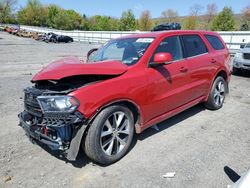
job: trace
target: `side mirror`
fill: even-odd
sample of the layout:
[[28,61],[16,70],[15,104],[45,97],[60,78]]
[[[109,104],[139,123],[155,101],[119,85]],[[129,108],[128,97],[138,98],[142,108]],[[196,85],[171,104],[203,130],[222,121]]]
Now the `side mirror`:
[[87,62],[91,61],[92,59],[91,60],[92,57],[98,49],[99,48],[96,48],[89,50],[87,54]]
[[171,54],[170,53],[160,52],[161,53],[156,53],[154,56],[154,62],[150,64],[153,66],[156,66],[166,64],[171,64],[171,63],[173,60],[173,58]]
[[242,49],[246,46],[243,44],[241,46],[240,44],[240,49]]

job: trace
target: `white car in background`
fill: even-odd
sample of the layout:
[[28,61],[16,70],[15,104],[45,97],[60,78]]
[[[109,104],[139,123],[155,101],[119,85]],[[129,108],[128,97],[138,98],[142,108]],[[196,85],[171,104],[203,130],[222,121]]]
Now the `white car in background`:
[[240,49],[236,54],[233,60],[233,73],[236,74],[240,72],[238,71],[245,70],[250,70],[250,43],[247,44]]

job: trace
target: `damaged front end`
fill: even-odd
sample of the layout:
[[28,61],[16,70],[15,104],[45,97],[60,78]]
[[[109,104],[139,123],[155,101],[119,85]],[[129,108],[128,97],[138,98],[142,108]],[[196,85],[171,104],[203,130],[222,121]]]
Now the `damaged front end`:
[[97,76],[99,75],[91,76],[84,76],[75,76],[66,78],[56,81],[43,80],[41,81],[36,81],[34,86],[24,89],[24,111],[18,115],[20,121],[19,125],[24,129],[28,137],[34,142],[39,142],[45,144],[51,149],[61,151],[64,156],[69,160],[72,161],[76,159],[84,132],[88,124],[88,120],[77,109],[80,104],[74,97],[67,95],[71,92],[79,88],[110,78],[110,76]]
[[[25,131],[28,137],[33,141],[42,143],[46,145],[53,150],[61,151],[64,156],[69,160],[75,160],[79,149],[81,138],[86,127],[86,120],[82,114],[77,111],[78,104],[77,100],[67,95],[70,90],[62,91],[51,91],[43,89],[39,89],[34,86],[24,90],[24,104],[25,110],[18,115],[20,120],[19,124]],[[72,142],[72,140],[77,139],[79,136],[78,142]]]
[[72,161],[76,159],[84,132],[88,124],[88,119],[84,116],[83,112],[77,111],[80,104],[78,100],[72,96],[70,96],[70,93],[80,88],[119,76],[127,71],[127,67],[121,63],[113,61],[102,63],[97,63],[85,64],[81,62],[76,58],[72,57],[69,57],[53,63],[44,68],[32,78],[32,83],[35,85],[24,90],[24,111],[18,115],[20,120],[20,125],[26,132],[32,141],[43,143],[52,149],[61,151],[68,160]]

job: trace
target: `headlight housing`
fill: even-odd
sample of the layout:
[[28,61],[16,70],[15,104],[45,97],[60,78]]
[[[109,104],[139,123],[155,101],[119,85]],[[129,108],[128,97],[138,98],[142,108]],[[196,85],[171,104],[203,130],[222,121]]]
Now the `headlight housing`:
[[242,53],[238,52],[235,54],[236,59],[237,58],[238,58],[242,57]]
[[79,103],[78,100],[71,96],[41,96],[37,97],[38,102],[44,114],[45,113],[71,113],[77,111],[75,110],[79,107]]

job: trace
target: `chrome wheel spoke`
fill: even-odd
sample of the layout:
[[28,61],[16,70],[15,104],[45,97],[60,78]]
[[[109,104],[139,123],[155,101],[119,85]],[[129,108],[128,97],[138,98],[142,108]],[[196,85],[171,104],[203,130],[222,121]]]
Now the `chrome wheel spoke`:
[[129,135],[129,130],[121,130],[123,131],[118,131],[119,134],[124,134]]
[[117,154],[119,151],[119,143],[116,137],[115,140],[115,150]]
[[224,97],[223,95],[219,95],[219,100],[220,98],[219,103],[220,104],[222,104]]
[[218,94],[216,91],[214,94],[214,98],[215,98],[219,95]]
[[117,137],[117,141],[119,142],[120,146],[119,150],[121,150],[125,147],[126,143],[125,141],[118,136]]
[[219,82],[218,85],[218,91],[220,91],[221,90],[221,86],[222,82]]
[[224,84],[222,84],[220,89],[220,93],[224,93],[225,92],[225,88]]
[[215,102],[218,106],[219,104],[219,95],[217,95],[215,99]]
[[109,131],[105,131],[101,133],[101,137],[104,137],[112,134],[114,132],[111,130],[107,130]]
[[114,143],[114,138],[112,138],[111,142],[106,151],[107,154],[110,155],[112,154]]
[[111,124],[109,120],[110,119],[107,119],[104,125],[107,126],[108,130],[112,130],[113,129]]
[[117,116],[118,114],[118,119],[117,117],[116,122],[117,127],[118,129],[125,115],[124,113],[118,113]]
[[111,138],[102,145],[102,148],[104,148],[113,141],[113,137]]
[[126,119],[123,123],[118,129],[120,131],[121,131],[125,128],[126,129],[127,124],[128,126],[128,119]]

